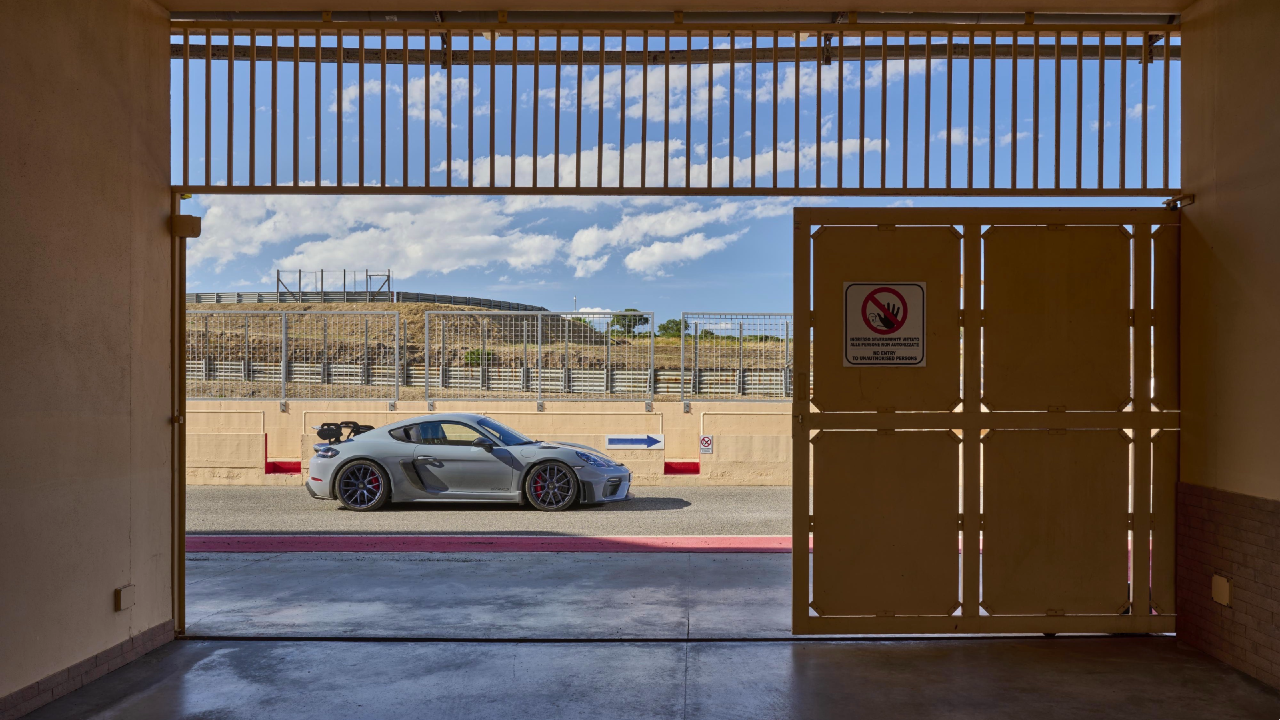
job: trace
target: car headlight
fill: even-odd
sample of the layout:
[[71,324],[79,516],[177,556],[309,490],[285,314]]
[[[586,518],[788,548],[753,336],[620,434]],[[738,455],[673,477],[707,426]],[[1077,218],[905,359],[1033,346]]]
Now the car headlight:
[[595,467],[602,468],[607,468],[612,467],[612,463],[605,458],[580,451],[575,451],[577,456],[585,462]]
[[312,446],[315,451],[316,457],[329,459],[339,455],[339,449],[326,443],[318,443]]

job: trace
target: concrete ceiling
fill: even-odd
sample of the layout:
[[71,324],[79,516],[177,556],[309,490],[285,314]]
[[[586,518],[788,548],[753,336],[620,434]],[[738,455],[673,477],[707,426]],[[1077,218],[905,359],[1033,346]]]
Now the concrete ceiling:
[[606,8],[597,0],[453,0],[437,3],[425,3],[421,0],[161,0],[160,4],[172,11],[364,11],[502,11],[599,11],[603,9],[634,12],[682,10],[688,12],[785,12],[804,11],[839,12],[854,9],[866,12],[1062,12],[1117,13],[1179,13],[1193,4],[1195,0],[854,0],[846,2],[832,2],[828,0],[629,0]]

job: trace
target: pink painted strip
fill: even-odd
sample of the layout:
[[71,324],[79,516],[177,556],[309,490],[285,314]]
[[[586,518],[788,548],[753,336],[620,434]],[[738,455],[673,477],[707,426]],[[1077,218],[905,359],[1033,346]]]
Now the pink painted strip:
[[189,552],[562,552],[637,553],[679,552],[698,553],[786,553],[791,551],[791,538],[787,536],[668,536],[622,537],[496,536],[353,535],[187,535],[185,549]]

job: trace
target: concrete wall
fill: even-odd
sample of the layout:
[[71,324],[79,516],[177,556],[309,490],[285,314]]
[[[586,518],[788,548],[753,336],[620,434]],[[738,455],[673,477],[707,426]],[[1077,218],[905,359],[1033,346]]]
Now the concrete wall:
[[[46,694],[53,690],[32,685],[171,620],[170,286],[167,14],[151,0],[25,0],[5,3],[0,36],[0,261],[13,302],[0,326],[0,367],[24,370],[0,373],[0,389],[6,419],[5,468],[0,477],[6,512],[0,528],[0,699],[28,686]],[[114,611],[114,589],[129,584],[137,587],[133,608]]]
[[1197,198],[1184,212],[1182,251],[1182,480],[1244,494],[1280,500],[1280,443],[1276,434],[1280,397],[1280,312],[1280,283],[1276,282],[1280,261],[1275,199],[1280,189],[1280,77],[1275,72],[1254,72],[1264,66],[1280,32],[1280,4],[1267,0],[1201,0],[1184,16],[1184,176],[1183,187]]
[[[582,443],[605,451],[606,434],[647,433],[665,435],[666,450],[609,450],[609,454],[633,468],[636,484],[786,485],[790,483],[789,402],[694,402],[687,414],[679,402],[656,402],[648,413],[642,403],[596,402],[546,402],[541,413],[533,402],[483,402],[437,401],[436,412],[480,412],[536,438]],[[386,401],[291,401],[282,412],[278,401],[189,401],[187,484],[301,484],[300,475],[264,475],[260,449],[265,446],[267,459],[302,461],[304,472],[317,438],[312,427],[324,422],[353,420],[377,426],[428,413],[426,402],[399,402],[396,411],[388,411]],[[664,475],[664,461],[701,460],[699,475]],[[714,436],[713,454],[699,454],[698,439],[703,433]]]
[[[1280,648],[1280,633],[1272,613],[1280,608],[1255,567],[1262,565],[1274,576],[1274,550],[1280,527],[1273,503],[1268,513],[1249,504],[1254,497],[1280,501],[1280,445],[1277,416],[1280,406],[1280,282],[1280,247],[1274,208],[1280,185],[1280,77],[1268,67],[1280,33],[1280,4],[1272,0],[1200,0],[1183,17],[1184,188],[1197,198],[1184,212],[1181,287],[1181,375],[1182,417],[1180,481],[1214,489],[1210,492],[1179,492],[1180,498],[1193,496],[1204,505],[1179,505],[1184,516],[1190,506],[1201,516],[1179,517],[1178,636],[1273,684],[1280,669],[1259,651],[1265,647]],[[1262,584],[1265,604],[1257,613],[1241,610],[1226,624],[1207,603],[1183,602],[1184,598],[1207,598],[1209,575],[1204,569]],[[1206,627],[1221,629],[1213,643],[1244,649],[1241,655],[1219,653],[1207,634],[1194,630]]]

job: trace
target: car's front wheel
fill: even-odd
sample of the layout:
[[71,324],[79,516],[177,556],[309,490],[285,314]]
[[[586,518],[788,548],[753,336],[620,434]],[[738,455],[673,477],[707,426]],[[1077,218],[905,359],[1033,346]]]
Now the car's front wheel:
[[339,473],[337,484],[337,497],[347,509],[355,511],[370,511],[377,510],[385,504],[390,494],[389,476],[377,463],[366,460],[356,460],[343,467]]
[[535,467],[526,478],[524,491],[528,500],[536,509],[544,511],[561,511],[571,506],[578,496],[578,481],[572,469],[564,463],[553,461]]

